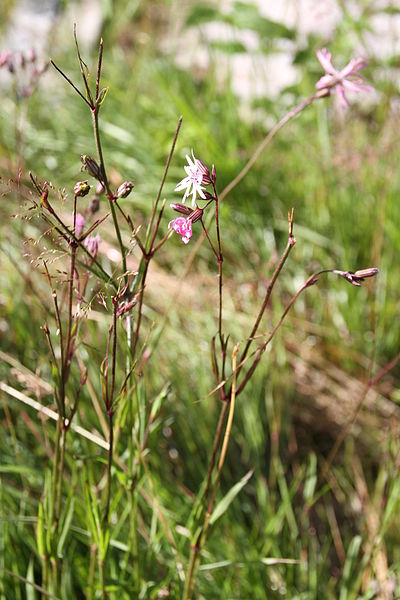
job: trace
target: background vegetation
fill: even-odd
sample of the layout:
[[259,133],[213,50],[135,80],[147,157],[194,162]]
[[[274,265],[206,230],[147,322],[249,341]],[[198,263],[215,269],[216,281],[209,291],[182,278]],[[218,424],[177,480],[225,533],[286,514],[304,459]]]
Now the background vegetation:
[[[368,42],[377,14],[397,19],[397,9],[383,3],[378,10],[359,0],[353,15],[343,10],[330,39],[310,36],[300,41],[298,31],[263,19],[249,3],[237,3],[223,13],[213,4],[111,0],[103,3],[104,77],[110,89],[103,108],[102,127],[105,159],[116,185],[126,178],[135,180],[135,192],[122,205],[137,223],[147,223],[179,116],[184,120],[164,192],[168,202],[179,199],[172,189],[183,176],[184,155],[192,148],[205,163],[216,165],[219,191],[236,176],[276,120],[312,91],[321,73],[314,51],[327,45],[340,66],[359,53],[371,57],[366,76],[377,90],[371,99],[354,103],[344,116],[330,98],[314,104],[281,132],[237,188],[224,200],[221,217],[225,264],[225,326],[234,341],[246,338],[274,267],[287,239],[287,211],[294,206],[296,245],[275,290],[261,330],[270,331],[290,297],[312,272],[321,268],[355,269],[378,265],[380,276],[361,290],[328,277],[302,295],[262,361],[246,393],[239,397],[218,501],[251,470],[252,476],[210,531],[194,592],[198,598],[397,598],[400,565],[398,366],[366,390],[367,381],[399,353],[399,232],[398,57],[394,53],[378,60]],[[129,516],[124,509],[124,470],[118,466],[126,460],[126,433],[122,433],[116,451],[108,589],[111,598],[180,598],[182,587],[177,571],[177,555],[186,567],[190,549],[188,537],[193,504],[206,474],[219,409],[210,362],[210,340],[216,331],[217,267],[209,248],[203,244],[182,280],[192,247],[173,236],[152,265],[145,298],[146,335],[152,355],[138,393],[139,407],[163,399],[146,444],[149,473],[142,469],[137,484],[139,574],[126,546]],[[73,183],[82,178],[80,154],[95,154],[87,108],[55,72],[48,70],[28,102],[16,98],[12,77],[2,71],[0,126],[1,213],[0,226],[0,381],[54,409],[47,343],[41,329],[51,309],[51,298],[38,258],[41,252],[63,275],[64,263],[36,219],[26,219],[30,171],[72,195]],[[37,537],[39,507],[54,449],[55,426],[1,389],[0,477],[1,481],[0,589],[2,598],[39,598],[41,560]],[[63,558],[61,598],[96,597],[97,591],[87,589],[92,541],[88,522],[87,489],[100,494],[105,452],[71,432],[67,457],[65,511],[71,517],[60,553]],[[233,57],[248,50],[238,38],[226,44],[207,41],[207,22],[221,22],[258,36],[254,57],[277,55],[291,41],[300,80],[275,96],[242,101],[231,90]],[[104,433],[93,399],[101,396],[98,365],[104,355],[108,322],[100,304],[94,299],[77,352],[89,370],[76,419],[87,429]],[[49,36],[48,54],[77,82],[78,71],[66,1]],[[174,36],[206,47],[208,68],[179,68]],[[106,224],[102,229],[101,261],[112,269],[114,236]],[[328,471],[324,470],[330,451],[343,433],[344,440]],[[96,46],[84,54],[91,69],[96,61]],[[174,554],[161,512],[176,542]],[[167,209],[162,228],[166,231],[172,210]],[[85,30],[77,32],[85,48]],[[129,265],[134,270],[137,258],[132,254]],[[288,564],[271,559],[295,559]],[[0,24],[6,36],[7,19]]]

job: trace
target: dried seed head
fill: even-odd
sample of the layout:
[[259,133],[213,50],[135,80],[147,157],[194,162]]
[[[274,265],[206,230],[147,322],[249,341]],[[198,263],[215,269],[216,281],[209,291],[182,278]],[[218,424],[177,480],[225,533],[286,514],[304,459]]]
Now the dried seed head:
[[78,181],[74,186],[74,192],[75,196],[79,197],[83,197],[87,195],[89,192],[91,187],[88,183],[88,181]]

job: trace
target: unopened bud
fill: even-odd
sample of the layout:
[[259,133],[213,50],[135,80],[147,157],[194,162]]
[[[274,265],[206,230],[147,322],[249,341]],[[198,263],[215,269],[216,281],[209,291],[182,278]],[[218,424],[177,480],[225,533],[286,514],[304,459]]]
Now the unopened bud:
[[188,218],[192,223],[194,223],[202,219],[202,218],[204,211],[203,209],[197,207],[191,214]]
[[116,193],[116,197],[119,198],[126,198],[131,192],[134,186],[134,182],[132,181],[124,181],[118,188]]
[[75,196],[83,197],[87,195],[89,192],[91,187],[88,183],[88,181],[80,181],[75,184],[73,190],[74,188],[74,192]]
[[214,163],[212,166],[211,179],[213,184],[215,184],[216,180],[216,171]]
[[361,284],[366,278],[373,277],[379,272],[379,268],[369,268],[365,269],[359,270],[355,272],[347,271],[334,270],[333,272],[339,275],[344,278],[350,283],[355,286],[360,286]]
[[99,166],[95,160],[91,157],[87,155],[81,155],[81,163],[82,161],[84,167],[89,174],[90,175],[96,179],[100,181],[102,181],[102,175],[101,170]]
[[194,211],[189,207],[183,204],[179,203],[172,203],[171,202],[170,207],[177,212],[188,216],[189,215]]
[[356,271],[353,275],[353,277],[362,281],[366,278],[372,277],[379,273],[379,269],[377,268],[369,268],[365,269]]
[[43,191],[40,198],[40,203],[42,207],[43,205],[46,209],[50,210],[50,206],[47,199],[48,199],[48,192],[47,188],[43,190]]

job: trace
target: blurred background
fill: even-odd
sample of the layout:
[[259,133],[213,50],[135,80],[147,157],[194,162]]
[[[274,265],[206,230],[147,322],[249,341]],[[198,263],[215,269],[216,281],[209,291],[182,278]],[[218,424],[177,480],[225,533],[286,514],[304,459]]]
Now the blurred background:
[[[198,592],[200,598],[397,598],[400,558],[399,483],[400,368],[397,364],[373,386],[366,387],[367,381],[399,353],[400,224],[399,132],[400,5],[398,1],[285,0],[200,2],[120,0],[55,1],[3,0],[0,6],[0,49],[14,55],[0,70],[0,380],[51,406],[51,395],[39,381],[49,381],[46,338],[40,333],[49,300],[46,283],[34,265],[47,253],[62,265],[63,257],[48,239],[42,244],[43,225],[26,217],[29,172],[71,195],[74,183],[82,178],[80,154],[96,155],[87,107],[48,63],[50,57],[80,86],[73,36],[74,22],[85,61],[94,73],[99,36],[104,38],[104,85],[111,86],[102,110],[101,128],[106,163],[114,185],[133,178],[136,189],[122,205],[139,226],[148,220],[179,116],[184,120],[164,191],[168,202],[180,200],[173,188],[184,175],[185,154],[191,151],[207,165],[215,164],[219,191],[235,177],[275,123],[298,102],[312,93],[323,71],[314,53],[327,46],[339,70],[354,56],[369,59],[363,75],[376,91],[351,98],[351,107],[343,114],[334,97],[317,101],[281,131],[242,182],[225,198],[221,213],[224,256],[224,325],[235,343],[248,335],[277,260],[287,241],[287,212],[294,206],[297,243],[278,282],[260,330],[270,332],[292,295],[312,272],[323,268],[356,269],[379,266],[379,276],[359,289],[329,275],[301,296],[239,401],[221,486],[225,493],[252,468],[255,473],[219,523],[207,546]],[[153,475],[174,528],[184,525],[206,470],[219,408],[210,364],[210,339],[216,333],[217,266],[208,246],[201,245],[183,282],[181,278],[194,243],[184,247],[175,235],[152,265],[146,299],[146,328],[157,341],[148,369],[146,395],[151,401],[167,383],[169,391],[157,432],[149,443]],[[25,575],[34,554],[34,526],[52,424],[42,425],[35,413],[0,391],[3,542],[0,546],[0,566]],[[162,589],[179,598],[173,587],[174,566],[160,539],[157,547],[147,542],[149,584],[142,597],[157,597]],[[88,319],[82,350],[84,357],[103,345],[108,326],[94,303]],[[79,568],[87,550],[77,531],[71,549],[70,597],[82,597],[83,576]],[[113,265],[114,235],[104,226],[100,251],[105,266]],[[319,480],[331,448],[343,432],[347,434],[324,481]],[[89,402],[81,407],[80,422],[90,430],[100,428]],[[3,598],[25,597],[22,586],[3,576]],[[265,557],[295,558],[300,564],[266,564]],[[95,390],[100,387],[97,370],[88,373]],[[164,229],[174,214],[167,208]],[[134,270],[138,258],[132,252],[130,266]],[[144,523],[150,507],[142,506]]]

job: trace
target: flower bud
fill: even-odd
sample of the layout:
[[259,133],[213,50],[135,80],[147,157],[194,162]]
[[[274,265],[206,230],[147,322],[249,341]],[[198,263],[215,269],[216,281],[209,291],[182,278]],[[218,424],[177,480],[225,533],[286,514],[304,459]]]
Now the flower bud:
[[194,223],[202,219],[202,218],[204,211],[203,209],[197,207],[191,214],[188,218],[192,223]]
[[126,198],[131,192],[134,186],[134,182],[132,181],[124,181],[118,188],[116,193],[116,197],[119,198]]
[[96,179],[100,181],[102,181],[102,175],[100,167],[95,160],[91,157],[87,155],[81,155],[81,163],[82,161],[84,167],[89,174],[90,175]]
[[184,204],[178,203],[171,203],[170,206],[172,209],[179,213],[187,215],[189,215],[194,211],[189,207],[185,206]]
[[216,180],[216,171],[215,166],[213,163],[212,168],[211,179],[213,184],[215,184]]
[[361,281],[365,279],[366,278],[372,277],[379,273],[379,269],[377,268],[367,268],[365,269],[356,271],[353,275],[353,277]]
[[87,195],[89,192],[91,187],[88,183],[88,181],[80,181],[75,184],[73,190],[74,188],[74,192],[75,196],[83,197]]
[[350,283],[355,286],[360,286],[361,284],[366,278],[373,277],[379,272],[379,268],[368,268],[360,270],[355,272],[347,271],[334,270],[333,272],[339,275],[344,278]]

